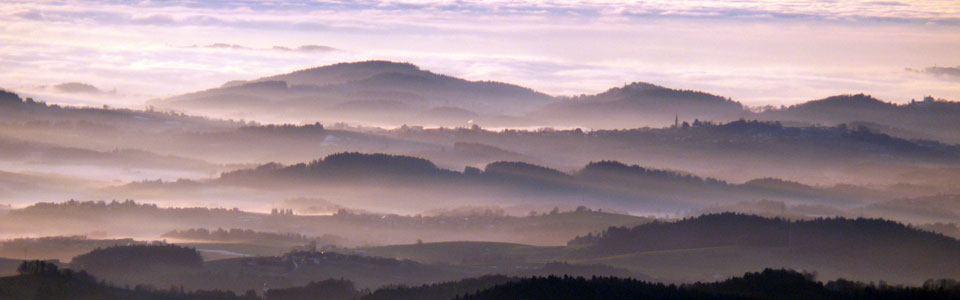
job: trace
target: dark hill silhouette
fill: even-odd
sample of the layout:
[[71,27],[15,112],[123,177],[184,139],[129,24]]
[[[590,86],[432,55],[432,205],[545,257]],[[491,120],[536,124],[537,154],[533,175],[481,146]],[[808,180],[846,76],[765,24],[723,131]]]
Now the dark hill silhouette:
[[28,259],[55,259],[64,261],[68,261],[78,255],[86,253],[98,248],[122,245],[130,245],[143,243],[128,238],[122,239],[90,239],[85,236],[46,236],[48,237],[26,238],[20,238],[12,239],[0,242],[0,256],[13,257]]
[[[758,113],[729,98],[700,91],[670,88],[637,81],[596,94],[567,97],[555,97],[513,84],[491,81],[470,81],[428,71],[411,64],[386,61],[362,61],[317,67],[246,81],[233,81],[220,87],[154,101],[158,107],[181,109],[233,117],[336,122],[340,121],[399,126],[403,124],[461,126],[472,120],[491,126],[578,126],[609,129],[615,128],[658,127],[673,125],[675,120],[690,122],[695,121],[727,122],[742,118],[752,118],[796,124],[821,124],[831,126],[842,124],[868,124],[889,134],[910,139],[918,138],[960,143],[960,132],[954,129],[960,114],[960,103],[929,97],[902,105],[888,102],[863,94],[838,95],[781,108],[768,108]],[[439,108],[458,109],[450,112]]]
[[[742,182],[764,177],[776,177],[807,184],[828,185],[843,183],[862,185],[887,185],[901,183],[924,185],[953,186],[945,181],[958,178],[955,166],[960,160],[960,147],[938,142],[900,138],[859,126],[790,126],[775,122],[747,120],[739,120],[726,123],[695,122],[687,127],[673,128],[647,128],[585,131],[576,129],[564,130],[508,130],[503,132],[467,129],[451,129],[395,130],[390,132],[390,136],[442,143],[465,142],[479,143],[535,157],[536,161],[525,159],[521,161],[554,163],[565,162],[564,167],[596,161],[615,160],[657,168],[682,170],[729,181]],[[829,177],[824,174],[837,174]]]
[[716,282],[672,285],[611,277],[594,277],[589,279],[581,277],[537,277],[520,279],[504,283],[477,293],[455,298],[459,300],[515,299],[520,300],[552,299],[559,300],[660,299],[760,299],[781,300],[854,299],[951,299],[960,295],[958,288],[940,289],[928,289],[867,285],[860,283],[841,280],[824,283],[814,281],[811,275],[788,270],[767,269],[757,273],[747,273],[742,276]]
[[840,95],[807,102],[779,109],[768,110],[756,115],[761,119],[834,125],[847,123],[864,122],[875,124],[885,127],[893,134],[914,139],[918,138],[938,140],[953,143],[960,143],[960,131],[956,130],[956,124],[960,124],[960,102],[949,101],[926,96],[922,101],[912,101],[906,104],[897,104],[881,100],[865,94]]
[[516,278],[499,275],[489,275],[476,278],[471,278],[453,281],[417,286],[402,286],[384,287],[362,297],[358,300],[449,300],[507,283],[516,279]]
[[687,182],[697,184],[707,184],[726,185],[727,183],[716,179],[708,178],[704,178],[690,174],[685,174],[673,171],[658,169],[645,168],[638,165],[629,165],[616,161],[601,161],[589,163],[576,174],[581,177],[591,178],[595,180],[614,180],[625,177],[641,180],[659,182]]
[[477,159],[491,159],[497,161],[511,161],[532,160],[531,158],[519,153],[488,145],[480,143],[462,142],[455,142],[453,148],[455,153]]
[[13,104],[16,105],[21,103],[22,101],[19,96],[19,95],[13,92],[2,89],[0,89],[0,105],[9,105]]
[[[445,125],[463,125],[468,121],[482,115],[518,115],[554,101],[551,96],[526,88],[510,84],[490,81],[470,81],[427,71],[408,63],[398,63],[386,61],[349,62],[302,70],[290,73],[266,77],[243,83],[234,83],[218,88],[174,97],[156,102],[160,107],[185,108],[231,115],[265,115],[289,118],[319,118],[332,121],[362,121],[372,123],[396,124],[435,121]],[[351,107],[350,114],[332,114],[327,110],[344,106]],[[459,109],[459,114],[435,110],[444,107]],[[389,110],[399,104],[405,105],[405,110]],[[380,108],[377,103],[390,106]],[[359,106],[348,102],[365,104]]]
[[[428,241],[477,240],[523,242],[544,245],[559,245],[574,237],[615,225],[630,225],[646,222],[648,218],[585,209],[524,216],[507,216],[503,212],[467,210],[455,214],[443,212],[433,215],[405,215],[357,212],[344,208],[331,215],[304,215],[298,211],[295,215],[287,213],[258,213],[232,209],[194,207],[166,208],[131,201],[110,203],[69,201],[60,203],[39,203],[25,208],[11,210],[0,219],[0,226],[11,232],[32,232],[33,226],[22,229],[20,224],[43,224],[76,232],[87,232],[109,228],[112,236],[159,236],[170,231],[186,228],[242,228],[265,232],[289,232],[295,228],[298,233],[319,238],[298,239],[296,235],[285,237],[281,234],[232,234],[233,229],[223,238],[244,240],[243,242],[269,246],[281,252],[291,245],[301,246],[315,240],[321,246],[331,244],[346,246],[393,243],[412,243],[420,239]],[[52,256],[47,258],[61,258],[66,261],[80,253],[99,247],[140,243],[126,240],[93,240],[78,238],[51,238],[47,239],[4,242],[4,247],[8,242],[11,249],[4,249],[0,256],[20,258],[26,248],[33,257],[44,257],[48,249],[70,251],[74,255]],[[223,240],[214,236],[217,232],[209,231],[213,242],[241,242]],[[401,196],[393,189],[389,189],[391,196],[386,199],[392,201]],[[272,251],[265,252],[246,252],[248,254],[279,254]],[[204,236],[171,236],[190,239]],[[328,234],[351,238],[346,241]],[[409,206],[412,201],[398,204]]]
[[383,154],[339,153],[308,163],[303,163],[287,166],[274,163],[262,165],[254,169],[242,170],[223,173],[220,178],[221,181],[230,182],[237,182],[261,179],[272,179],[307,180],[323,178],[333,180],[342,180],[372,178],[399,178],[434,177],[455,173],[452,171],[441,169],[428,160],[406,156]]
[[145,110],[147,111],[107,107],[78,107],[50,104],[30,98],[23,99],[16,93],[0,89],[0,116],[7,124],[20,122],[32,126],[52,126],[57,125],[63,127],[68,124],[72,127],[107,130],[112,126],[122,126],[127,128],[155,132],[173,128],[184,129],[221,130],[227,128],[233,128],[241,124],[231,121],[210,119],[205,117],[190,116],[178,113]]
[[675,285],[612,277],[532,277],[524,278],[495,275],[417,286],[386,286],[372,292],[356,289],[351,281],[334,279],[311,282],[303,286],[267,290],[261,299],[253,289],[239,296],[232,291],[214,290],[202,290],[186,291],[175,286],[168,289],[160,289],[139,285],[132,288],[121,288],[102,283],[83,272],[75,272],[68,269],[62,270],[41,261],[23,263],[20,276],[0,277],[0,298],[15,300],[41,299],[48,300],[111,300],[115,299],[136,300],[264,300],[331,299],[384,300],[517,299],[521,300],[556,299],[599,300],[622,299],[672,299],[681,300],[712,299],[791,299],[815,300],[826,299],[837,300],[870,299],[956,299],[960,294],[960,285],[948,280],[930,281],[922,287],[907,287],[839,280],[824,283],[814,280],[813,275],[789,270],[766,269],[762,272],[750,273],[721,281]]
[[0,277],[5,276],[14,275],[17,267],[23,262],[18,259],[12,259],[8,258],[0,257]]
[[833,125],[857,121],[874,121],[879,116],[891,117],[899,107],[895,104],[885,102],[866,94],[858,94],[854,95],[839,95],[817,100],[810,101],[794,105],[781,109],[768,111],[761,114],[780,121],[793,121],[815,123],[821,123],[825,125]]
[[[168,279],[169,284],[182,284],[192,286],[203,286],[202,282],[207,281],[206,286],[241,291],[268,283],[271,289],[302,286],[322,278],[338,278],[351,280],[360,288],[374,288],[390,284],[419,284],[467,277],[473,274],[462,269],[451,266],[422,264],[413,261],[345,254],[327,251],[323,252],[313,251],[295,251],[276,257],[244,257],[210,261],[205,264],[205,270],[212,271],[217,270],[221,272],[219,276],[204,278],[205,272],[191,274],[196,279],[172,278]],[[243,276],[235,276],[236,272],[243,272]]]
[[620,87],[613,88],[599,94],[574,97],[548,107],[535,115],[550,120],[555,124],[567,126],[585,126],[593,128],[628,128],[644,126],[662,127],[673,124],[678,116],[686,120],[696,119],[714,121],[730,121],[749,116],[749,112],[738,102],[719,96],[697,91],[672,89],[647,83],[637,82]]
[[324,281],[313,282],[301,287],[295,287],[283,289],[273,289],[269,290],[265,293],[264,298],[270,300],[334,300],[355,299],[364,294],[355,288],[354,284],[350,281],[341,279],[329,279]]
[[632,272],[626,269],[600,264],[581,265],[562,262],[551,262],[539,268],[530,270],[524,270],[516,272],[513,275],[520,277],[534,277],[559,276],[590,277],[595,276],[602,277],[608,277],[631,278],[643,280],[653,280],[648,276]]
[[114,290],[99,283],[96,279],[84,272],[74,272],[70,269],[62,270],[52,263],[41,261],[27,261],[20,265],[17,276],[5,277],[0,277],[0,299],[22,300],[33,299],[66,300],[104,300],[123,299],[112,292]]
[[[765,199],[793,203],[826,204],[845,207],[861,203],[878,194],[868,189],[833,189],[796,184],[785,187],[784,180],[777,184],[760,184],[758,180],[747,184],[733,184],[713,178],[706,178],[682,172],[629,165],[614,161],[592,162],[577,171],[569,173],[538,165],[522,162],[499,161],[488,164],[483,170],[470,167],[461,172],[442,169],[422,158],[381,154],[341,153],[307,163],[288,165],[272,163],[253,168],[223,173],[220,178],[208,183],[225,185],[258,186],[265,188],[293,187],[298,188],[342,188],[348,185],[357,189],[380,188],[384,185],[408,189],[428,190],[473,199],[492,197],[507,199],[520,198],[535,204],[542,199],[574,199],[578,205],[598,206],[619,209],[657,208],[662,209],[703,209],[709,204],[727,203],[731,204],[750,199],[755,201]],[[384,197],[395,199],[398,195],[392,194]]]
[[367,176],[394,176],[402,178],[443,175],[447,178],[459,178],[465,175],[482,175],[477,179],[491,179],[500,178],[506,181],[518,179],[547,182],[568,181],[572,183],[577,179],[588,181],[604,181],[613,176],[624,176],[638,179],[662,182],[727,185],[727,183],[714,179],[700,177],[668,170],[644,168],[636,165],[628,165],[614,161],[592,162],[577,172],[567,173],[551,168],[523,162],[511,161],[498,161],[487,164],[481,173],[459,172],[441,169],[428,160],[409,156],[383,154],[349,153],[338,153],[307,163],[296,164],[287,166],[275,163],[264,164],[252,169],[246,169],[223,173],[220,179],[226,181],[247,177],[267,179],[274,176],[293,179],[318,178],[355,178],[360,175]]
[[319,86],[339,84],[366,79],[384,73],[413,74],[419,74],[424,72],[418,67],[409,63],[398,63],[387,61],[364,61],[366,62],[346,63],[341,63],[320,67],[310,68],[297,71],[286,74],[271,76],[255,80],[258,81],[283,81],[293,85],[315,85]]
[[748,215],[725,213],[690,218],[675,222],[654,222],[630,228],[614,227],[598,234],[579,237],[569,242],[571,246],[585,247],[576,251],[580,257],[598,257],[655,251],[665,251],[735,247],[743,249],[754,249],[764,254],[745,260],[770,266],[785,266],[816,271],[829,276],[841,274],[862,279],[877,279],[883,277],[890,281],[921,282],[926,278],[955,277],[960,266],[960,241],[946,236],[912,228],[896,222],[878,219],[854,219],[834,218],[792,221]]
[[85,271],[109,283],[120,285],[135,285],[170,286],[174,284],[185,286],[191,289],[222,288],[218,286],[204,286],[200,284],[201,280],[196,278],[191,281],[189,274],[204,270],[204,261],[196,249],[177,245],[156,242],[149,244],[138,244],[100,248],[73,258],[69,265],[72,269]]
[[[374,134],[324,128],[319,123],[311,122],[304,125],[261,125],[254,122],[210,119],[171,112],[160,112],[150,108],[143,110],[59,106],[20,97],[10,93],[12,103],[0,104],[0,152],[8,152],[19,161],[54,160],[63,164],[84,164],[84,162],[114,168],[119,165],[132,168],[122,171],[141,179],[155,179],[153,170],[142,171],[151,168],[169,170],[173,167],[182,168],[193,173],[190,178],[200,173],[213,174],[210,167],[220,168],[212,164],[257,163],[280,161],[287,163],[304,161],[328,154],[346,151],[371,151],[364,148],[383,149],[387,146],[392,153],[441,149],[440,145],[431,145],[378,136]],[[15,143],[5,143],[8,139],[13,142],[22,142],[37,145],[47,145],[36,156],[31,148],[23,148]],[[102,198],[125,198],[119,195]],[[146,152],[162,154],[153,156]],[[53,172],[65,172],[61,169]]]
[[96,249],[90,252],[73,258],[70,264],[74,269],[85,270],[94,274],[129,274],[141,272],[150,272],[151,268],[157,267],[168,268],[197,268],[203,266],[203,259],[195,249],[167,244],[151,244],[147,245],[140,244],[136,245],[114,246]]
[[155,101],[158,106],[238,117],[275,118],[314,121],[320,119],[333,122],[340,121],[396,125],[404,124],[462,126],[472,120],[495,126],[582,126],[590,128],[633,128],[646,126],[659,127],[673,125],[676,120],[690,122],[695,121],[727,122],[742,118],[748,118],[804,124],[871,124],[889,134],[910,139],[923,138],[960,144],[960,132],[954,129],[960,114],[960,103],[929,97],[903,105],[882,101],[866,94],[839,95],[781,108],[770,108],[758,113],[729,98],[700,91],[669,88],[648,83],[636,82],[595,94],[570,97],[553,97],[524,87],[502,82],[465,80],[424,70],[412,64],[386,61],[363,61],[322,66],[248,81],[233,81],[220,87]]
[[27,261],[19,266],[19,275],[7,277],[0,277],[0,299],[9,300],[155,300],[163,299],[168,300],[261,300],[252,289],[241,296],[229,291],[213,290],[196,290],[188,292],[174,287],[162,290],[148,285],[138,285],[134,287],[119,288],[103,282],[83,271],[78,272],[70,269],[59,269],[56,265],[42,261]]
[[833,110],[845,109],[864,110],[885,110],[895,108],[895,104],[885,102],[870,95],[859,94],[853,95],[842,95],[832,96],[824,99],[811,101],[793,106],[793,109],[798,110],[816,112],[814,111],[827,112]]
[[539,178],[547,180],[555,180],[570,176],[568,174],[549,168],[522,162],[510,162],[500,161],[488,164],[485,168],[484,173],[491,175],[498,175],[510,177],[520,177]]

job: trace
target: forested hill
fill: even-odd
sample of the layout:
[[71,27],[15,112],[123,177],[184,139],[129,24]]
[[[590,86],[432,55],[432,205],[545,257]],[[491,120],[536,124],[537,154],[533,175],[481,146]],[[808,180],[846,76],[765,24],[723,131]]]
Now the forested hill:
[[232,129],[243,125],[245,123],[187,115],[180,113],[114,108],[105,105],[101,107],[78,107],[50,104],[30,98],[21,98],[18,94],[0,89],[0,114],[6,126],[21,125],[59,127],[74,127],[85,130],[99,130],[120,128],[129,129],[133,128],[153,132],[169,129],[217,130]]
[[555,124],[568,126],[573,125],[594,128],[632,128],[645,126],[660,127],[673,124],[678,116],[724,122],[751,116],[750,112],[744,108],[742,104],[731,99],[698,91],[673,89],[642,82],[635,82],[621,87],[615,87],[597,95],[583,95],[566,99],[545,107],[534,115]]
[[152,244],[150,245],[137,245],[115,246],[97,249],[74,258],[71,263],[72,267],[89,271],[95,274],[104,273],[134,273],[146,271],[155,266],[166,268],[197,268],[203,266],[203,259],[195,249],[168,244]]
[[305,299],[336,300],[358,299],[365,300],[485,300],[489,299],[538,300],[542,299],[561,300],[665,299],[682,300],[711,299],[843,300],[866,299],[876,300],[897,299],[957,299],[960,295],[960,286],[954,281],[929,281],[921,287],[907,287],[858,283],[842,279],[825,283],[815,281],[812,275],[793,271],[768,269],[717,282],[673,285],[612,277],[540,277],[520,278],[500,276],[488,276],[414,287],[404,286],[388,286],[372,292],[357,290],[350,281],[335,279],[313,282],[301,287],[271,289],[261,296],[252,289],[240,295],[230,291],[216,290],[185,291],[174,287],[167,291],[139,285],[133,289],[108,286],[83,272],[60,270],[54,265],[39,261],[23,263],[18,276],[0,277],[0,299],[23,300],[34,299],[57,300],[113,299],[136,300],[142,299],[213,300],[293,300]]
[[901,131],[901,135],[911,135],[916,138],[928,138],[953,143],[960,141],[960,133],[957,132],[955,124],[960,121],[960,102],[937,99],[929,96],[919,101],[914,101],[904,104],[900,104],[884,101],[865,94],[839,95],[817,100],[810,101],[782,108],[765,111],[756,115],[757,118],[768,120],[791,121],[830,125],[857,122],[863,122]]
[[722,213],[690,218],[675,222],[654,222],[630,228],[612,227],[598,234],[579,237],[570,241],[568,245],[580,247],[577,254],[584,257],[598,257],[655,251],[667,251],[687,249],[713,249],[734,247],[762,253],[746,260],[769,266],[787,266],[832,274],[851,274],[848,276],[866,276],[870,274],[882,274],[890,280],[897,279],[916,282],[931,277],[956,278],[960,273],[960,241],[938,234],[919,230],[896,222],[877,219],[859,219],[828,218],[796,221],[730,213]]
[[308,180],[323,178],[328,179],[342,179],[364,177],[379,177],[396,176],[405,177],[450,175],[455,172],[438,168],[430,161],[416,157],[382,154],[340,153],[306,163],[285,166],[273,163],[262,165],[254,169],[234,171],[222,174],[220,180],[227,182],[232,182],[259,179]]
[[437,188],[456,196],[484,199],[494,192],[499,199],[512,199],[521,195],[534,195],[542,199],[550,199],[555,203],[561,199],[590,199],[587,205],[632,210],[643,204],[647,206],[641,209],[674,209],[703,208],[705,203],[736,202],[746,199],[763,199],[780,201],[838,205],[858,204],[873,195],[866,189],[851,193],[843,193],[822,188],[797,184],[787,188],[777,185],[762,186],[733,184],[721,180],[678,171],[650,168],[607,160],[589,163],[577,171],[569,172],[523,162],[498,161],[487,164],[484,169],[466,167],[462,172],[440,168],[430,161],[418,157],[381,154],[351,153],[338,153],[307,163],[288,165],[270,163],[254,168],[223,173],[219,179],[202,183],[186,182],[179,185],[219,185],[223,186],[316,188],[320,186],[336,189],[351,185],[362,187],[370,185],[391,185],[401,187]]
[[569,243],[573,245],[590,245],[606,252],[626,252],[728,246],[775,246],[832,248],[848,244],[857,244],[875,246],[891,246],[895,243],[904,243],[914,245],[923,245],[932,249],[960,249],[960,241],[941,235],[912,228],[897,222],[878,219],[863,219],[827,218],[794,221],[733,213],[721,213],[704,215],[675,222],[656,221],[631,228],[621,227],[612,227],[595,236],[591,235],[576,238]]
[[554,300],[660,299],[765,299],[788,300],[847,299],[955,299],[960,296],[960,289],[929,289],[880,286],[870,286],[842,280],[829,282],[825,284],[813,280],[812,276],[793,271],[768,269],[758,273],[748,273],[743,276],[713,283],[700,283],[681,285],[667,285],[660,283],[650,283],[636,280],[607,277],[596,277],[588,279],[580,277],[534,277],[506,283],[462,297],[457,297],[456,300],[492,300],[496,299],[527,300],[549,299]]

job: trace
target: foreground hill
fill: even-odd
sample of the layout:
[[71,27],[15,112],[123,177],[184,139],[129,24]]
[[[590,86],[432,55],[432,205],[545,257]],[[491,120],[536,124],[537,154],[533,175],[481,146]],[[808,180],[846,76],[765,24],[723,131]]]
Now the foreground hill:
[[814,281],[811,275],[793,271],[767,269],[758,273],[747,273],[742,276],[714,282],[679,285],[670,285],[613,277],[537,277],[521,278],[501,276],[488,276],[417,286],[394,286],[381,288],[372,292],[358,290],[351,281],[331,279],[314,281],[303,286],[267,290],[261,297],[253,289],[240,296],[231,291],[213,290],[183,291],[174,289],[162,290],[139,286],[134,289],[110,287],[85,274],[62,270],[37,262],[25,265],[21,275],[0,278],[0,298],[16,300],[37,299],[61,300],[104,299],[162,299],[185,300],[189,299],[246,300],[294,300],[305,299],[338,300],[346,299],[379,300],[518,299],[588,299],[605,300],[635,298],[678,299],[834,299],[838,300],[855,299],[954,299],[960,295],[960,287],[949,281],[931,282],[923,287],[905,287],[869,284],[840,280],[825,283]]
[[574,255],[588,261],[619,265],[631,265],[631,269],[648,274],[680,273],[689,272],[703,274],[692,278],[708,278],[712,276],[729,276],[750,268],[763,267],[785,267],[815,271],[825,278],[848,278],[860,280],[883,280],[918,284],[929,278],[960,278],[960,241],[941,235],[919,230],[894,222],[875,219],[849,219],[837,218],[791,221],[728,213],[696,217],[674,222],[656,222],[629,228],[610,228],[600,234],[580,237],[571,241],[570,245],[577,248]]
[[0,276],[7,276],[14,275],[17,267],[22,263],[22,260],[5,258],[0,257]]
[[423,124],[462,125],[480,115],[517,115],[553,101],[552,97],[529,89],[505,83],[464,80],[423,70],[411,64],[382,61],[367,61],[331,65],[307,69],[285,74],[266,77],[246,82],[233,82],[222,87],[175,97],[155,102],[162,107],[200,111],[230,116],[258,117],[262,119],[300,120],[309,121],[315,120],[356,121],[377,124],[415,123]]
[[[129,238],[119,239],[91,239],[84,236],[46,236],[48,237],[26,238],[17,238],[8,240],[0,241],[0,256],[5,257],[16,257],[26,259],[54,259],[62,261],[68,261],[78,255],[86,253],[98,248],[122,245],[132,245],[141,243]],[[9,268],[9,265],[0,263],[0,266],[7,266],[1,269],[0,272],[14,270],[14,268]]]
[[608,277],[604,278],[540,277],[529,278],[505,283],[458,299],[471,300],[515,299],[520,300],[550,299],[561,300],[654,299],[792,299],[800,300],[825,299],[951,299],[960,295],[956,288],[946,290],[907,288],[875,287],[847,281],[835,281],[824,284],[813,280],[812,276],[793,271],[768,269],[758,273],[747,273],[742,276],[716,282],[688,284],[679,286],[644,282],[636,280]]
[[416,262],[384,258],[377,258],[331,252],[299,251],[291,252],[278,256],[231,258],[204,262],[197,249],[167,244],[154,243],[149,245],[117,246],[98,249],[74,258],[70,264],[71,269],[85,271],[98,278],[117,285],[183,286],[186,290],[205,289],[216,289],[242,292],[266,285],[272,289],[300,286],[317,279],[328,278],[342,278],[351,280],[363,288],[373,288],[390,284],[420,284],[437,281],[457,279],[472,276],[473,272],[449,266],[420,264]]

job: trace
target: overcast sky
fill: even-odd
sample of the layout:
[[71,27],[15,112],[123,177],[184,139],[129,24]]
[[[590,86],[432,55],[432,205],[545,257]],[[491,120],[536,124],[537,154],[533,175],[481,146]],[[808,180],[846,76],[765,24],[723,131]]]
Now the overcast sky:
[[[382,59],[410,62],[432,71],[474,80],[495,80],[518,84],[556,95],[595,93],[629,82],[644,81],[676,88],[701,90],[733,98],[751,106],[790,104],[837,94],[865,92],[889,101],[904,102],[927,95],[960,101],[960,1],[644,1],[640,2],[536,1],[217,1],[29,1],[5,0],[0,3],[0,87],[39,95],[53,102],[140,107],[145,100],[214,87],[233,79],[249,79],[337,62]],[[65,82],[86,82],[108,92],[96,95],[79,96],[56,92],[50,86]]]

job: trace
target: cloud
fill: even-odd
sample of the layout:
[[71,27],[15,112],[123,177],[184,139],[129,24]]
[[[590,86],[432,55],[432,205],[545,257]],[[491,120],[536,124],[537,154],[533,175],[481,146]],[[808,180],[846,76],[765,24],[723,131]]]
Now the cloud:
[[216,43],[205,46],[206,48],[223,49],[250,49],[250,48],[236,44],[219,43]]
[[921,69],[917,69],[907,68],[907,72],[908,71],[925,74],[947,79],[956,80],[960,80],[960,66],[954,67],[944,67],[932,66]]
[[129,20],[132,24],[145,25],[173,25],[177,24],[177,20],[173,17],[169,15],[161,14],[155,14],[144,17],[134,17]]
[[926,94],[949,95],[960,93],[960,88],[943,69],[903,72],[903,66],[915,65],[918,48],[929,61],[955,64],[960,41],[960,10],[950,3],[929,1],[775,1],[577,1],[503,0],[477,1],[206,1],[99,1],[7,0],[0,3],[0,86],[47,85],[79,79],[120,89],[124,95],[143,100],[209,88],[230,80],[255,78],[344,61],[383,59],[411,62],[430,70],[469,79],[506,81],[557,95],[593,93],[634,81],[648,81],[673,87],[706,90],[747,102],[786,103],[838,93],[867,92],[895,101]]
[[[338,51],[339,49],[333,47],[321,45],[303,45],[298,47],[274,46],[270,48],[255,48],[237,44],[218,42],[204,46],[201,48],[214,49],[239,50],[264,51],[295,52],[308,53],[317,53]],[[194,45],[186,48],[198,48]]]
[[338,49],[332,47],[320,45],[303,45],[296,48],[292,48],[281,46],[275,46],[272,48],[273,50],[286,51],[309,52],[326,52],[337,51]]
[[863,3],[866,4],[870,5],[887,6],[894,6],[903,7],[910,6],[909,4],[901,2],[893,1],[870,1],[868,2]]
[[13,17],[15,17],[28,20],[42,20],[43,18],[42,14],[39,11],[35,10],[27,10],[18,12],[12,14]]
[[23,17],[39,17],[42,10],[45,18],[67,22],[89,20],[104,24],[120,24],[162,26],[217,26],[259,28],[281,28],[306,30],[339,29],[350,27],[364,28],[374,24],[395,26],[400,25],[438,26],[453,23],[463,26],[470,24],[469,19],[484,19],[528,17],[532,20],[544,17],[606,18],[679,19],[689,18],[706,19],[781,20],[810,20],[852,22],[870,21],[924,24],[931,23],[960,25],[960,12],[948,3],[934,2],[855,1],[851,0],[824,1],[808,0],[771,2],[767,1],[677,1],[659,0],[636,2],[563,1],[470,1],[353,1],[333,2],[311,1],[185,1],[172,1],[131,3],[107,1],[79,1],[73,5],[45,1],[31,2],[13,2],[19,7],[28,9]]

